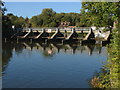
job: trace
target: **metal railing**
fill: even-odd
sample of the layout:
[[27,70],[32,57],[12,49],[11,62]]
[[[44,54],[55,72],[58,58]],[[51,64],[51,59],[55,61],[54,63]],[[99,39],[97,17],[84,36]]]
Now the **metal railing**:
[[[46,31],[52,30],[51,31],[53,32],[57,30],[55,29],[59,29],[61,31],[66,31],[64,30],[68,31],[72,31],[73,28],[67,27],[34,27],[30,28],[18,28],[15,30],[20,31],[30,31],[28,30],[35,31],[39,31],[40,32],[44,29]],[[75,31],[88,31],[92,28],[90,27],[75,27],[75,29],[74,27]],[[95,30],[102,30],[106,27],[96,27],[99,28]],[[93,29],[93,31],[94,31],[94,30]]]
[[[42,31],[44,29],[46,31],[50,31],[50,30],[54,32],[55,31],[57,30],[55,29],[59,29],[61,31],[66,31],[64,30],[68,31],[72,31],[73,28],[64,28],[50,27],[46,27],[42,28],[37,27],[33,28],[23,28],[22,31],[30,31],[28,30],[35,31]],[[78,27],[73,29],[75,29],[75,31],[88,31],[92,28],[90,27]]]

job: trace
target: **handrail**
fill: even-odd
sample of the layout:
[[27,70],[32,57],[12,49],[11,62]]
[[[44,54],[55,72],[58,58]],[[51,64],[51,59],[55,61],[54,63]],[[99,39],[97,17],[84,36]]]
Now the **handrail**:
[[[88,31],[92,28],[90,27],[78,27],[74,29],[76,30],[74,31]],[[29,28],[33,31],[42,31],[43,28],[40,28],[37,27],[33,28]],[[72,31],[72,28],[59,28],[60,31],[66,31],[64,30],[71,31]],[[48,28],[44,28],[47,33],[48,29],[51,29],[51,31],[56,31],[56,27],[52,27]],[[22,31],[28,31],[30,29],[28,28],[23,28]]]

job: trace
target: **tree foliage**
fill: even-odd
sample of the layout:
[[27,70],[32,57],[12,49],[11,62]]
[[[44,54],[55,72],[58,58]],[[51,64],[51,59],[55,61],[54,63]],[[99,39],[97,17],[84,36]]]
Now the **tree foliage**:
[[[10,19],[6,16],[4,15],[6,10],[5,6],[4,5],[5,3],[0,0],[0,10],[1,14],[0,12],[0,17],[2,17],[2,21],[1,19],[2,23],[2,36],[5,37],[9,37],[10,36],[11,28],[11,23]],[[1,22],[0,21],[0,23],[1,23]]]
[[21,26],[25,26],[25,22],[26,23],[24,18],[22,16],[18,17],[19,16],[14,16],[14,15],[10,13],[6,15],[11,21],[12,25],[14,25],[18,28],[23,27]]
[[105,64],[101,70],[102,71],[95,76],[94,77],[91,81],[92,86],[95,88],[113,88],[111,89],[115,88],[119,90],[120,88],[120,46],[119,48],[120,42],[120,35],[118,31],[119,31],[119,29],[115,29],[112,34],[113,35],[113,39],[111,40],[111,44],[107,47],[108,55],[107,63]]
[[43,9],[42,13],[40,15],[34,16],[30,19],[31,22],[33,27],[58,27],[59,26],[61,22],[65,22],[66,21],[71,23],[69,24],[73,26],[78,25],[76,24],[80,22],[80,14],[76,13],[62,13],[64,12],[60,13],[56,13],[55,11],[52,11],[54,10],[50,8],[47,8]]
[[85,22],[89,25],[90,24],[96,26],[113,26],[113,22],[116,20],[118,20],[119,12],[118,13],[119,9],[118,11],[119,7],[119,3],[115,2],[84,2],[83,1],[82,6],[81,12],[84,19],[82,23],[86,23]]

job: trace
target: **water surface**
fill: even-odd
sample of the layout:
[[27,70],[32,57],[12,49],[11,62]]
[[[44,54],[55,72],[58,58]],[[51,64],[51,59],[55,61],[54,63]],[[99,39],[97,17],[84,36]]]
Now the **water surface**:
[[2,53],[3,57],[3,84],[3,88],[90,88],[90,86],[89,82],[93,76],[94,76],[95,72],[100,71],[100,69],[106,60],[107,59],[106,48],[105,46],[97,45],[90,45],[70,44],[63,44],[65,45],[59,44],[52,44],[54,43],[46,44],[38,42],[34,43],[24,42],[15,43],[17,42],[6,42],[8,43],[3,43],[3,49]]

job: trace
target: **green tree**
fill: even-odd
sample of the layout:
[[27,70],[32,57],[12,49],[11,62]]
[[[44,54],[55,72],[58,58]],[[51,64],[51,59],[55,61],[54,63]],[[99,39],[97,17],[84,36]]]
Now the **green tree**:
[[49,27],[49,24],[53,21],[55,20],[53,18],[55,15],[57,13],[50,8],[46,8],[42,10],[41,17],[43,20],[43,26]]
[[15,16],[11,13],[7,14],[6,16],[12,21],[10,22],[18,28],[22,28],[21,27],[25,26],[25,20],[21,15],[20,17],[16,16]]
[[100,26],[109,26],[107,27],[112,26],[113,26],[113,22],[118,19],[117,17],[119,16],[118,11],[118,7],[119,9],[118,4],[119,3],[105,2],[83,2],[82,4],[82,8],[81,13],[84,15],[88,15],[86,16],[88,20],[89,19],[87,22],[91,22],[93,24],[91,25]]
[[64,22],[66,21],[69,22],[72,22],[71,16],[69,14],[65,14],[65,16],[60,20]]
[[61,19],[64,17],[65,13],[56,13],[55,17],[57,24],[58,27],[61,22]]
[[[5,37],[10,37],[11,36],[12,28],[11,27],[12,25],[11,21],[8,17],[4,15],[5,13],[5,11],[7,11],[6,7],[4,5],[5,3],[0,0],[0,10],[1,14],[0,12],[0,17],[2,17],[2,21],[1,19],[2,23],[2,35],[3,39]],[[3,6],[3,7],[2,8],[2,6]],[[1,22],[0,21],[0,23],[1,23]]]
[[102,71],[95,76],[94,77],[93,79],[92,77],[91,83],[94,88],[113,88],[111,89],[115,88],[119,90],[120,88],[120,46],[119,48],[120,42],[120,35],[118,31],[119,31],[119,29],[115,29],[112,35],[113,35],[113,39],[111,40],[111,44],[107,47],[108,55],[107,63],[105,64],[101,70]]
[[33,16],[30,20],[32,24],[33,27],[37,27],[38,25],[38,17],[37,16]]
[[58,27],[61,23],[62,22],[66,21],[71,23],[69,24],[73,26],[74,26],[78,23],[80,22],[80,14],[76,13],[67,13],[61,12],[63,13],[57,13],[54,11],[52,11],[54,10],[50,8],[46,8],[42,10],[42,13],[36,16],[34,16],[30,19],[30,23],[31,22],[33,27]]

